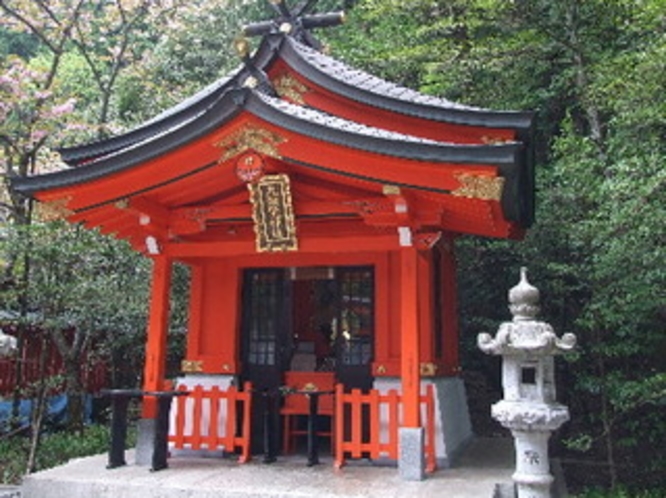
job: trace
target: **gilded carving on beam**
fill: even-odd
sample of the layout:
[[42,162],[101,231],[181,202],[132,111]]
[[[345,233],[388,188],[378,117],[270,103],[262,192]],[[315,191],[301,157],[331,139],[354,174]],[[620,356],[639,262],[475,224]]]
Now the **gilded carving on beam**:
[[390,184],[386,184],[382,186],[382,193],[387,196],[397,196],[401,194],[401,190],[399,186]]
[[432,377],[436,375],[438,367],[433,363],[427,362],[429,363],[421,363],[420,366],[420,375],[424,377]]
[[183,360],[181,364],[181,368],[182,372],[187,373],[199,373],[203,371],[203,362],[200,360]]
[[62,219],[65,219],[75,213],[66,206],[72,200],[70,196],[58,199],[39,204],[39,216],[45,221],[50,221]]
[[435,232],[423,232],[415,234],[416,245],[418,249],[425,250],[430,250],[438,243],[442,236],[442,234],[439,230]]
[[493,145],[503,144],[511,142],[513,142],[512,138],[497,137],[489,136],[483,136],[482,135],[481,140],[484,144]]
[[114,207],[120,210],[124,210],[129,208],[129,200],[128,198],[124,198],[119,200],[114,203]]
[[249,125],[242,128],[235,133],[219,141],[215,145],[224,150],[218,162],[222,163],[247,151],[252,150],[264,155],[278,159],[282,158],[279,153],[278,146],[286,141],[286,139],[277,134],[265,129],[258,127]]
[[499,201],[501,198],[505,181],[503,177],[480,176],[463,173],[455,176],[461,185],[451,193],[454,196],[471,198],[474,199]]
[[289,177],[284,174],[263,176],[257,183],[247,183],[250,194],[250,198],[253,208],[253,218],[257,252],[297,251],[298,246]]
[[304,93],[305,94],[311,90],[308,87],[289,74],[282,74],[274,79],[272,82],[276,92],[281,98],[290,100],[294,103],[301,105],[305,105]]

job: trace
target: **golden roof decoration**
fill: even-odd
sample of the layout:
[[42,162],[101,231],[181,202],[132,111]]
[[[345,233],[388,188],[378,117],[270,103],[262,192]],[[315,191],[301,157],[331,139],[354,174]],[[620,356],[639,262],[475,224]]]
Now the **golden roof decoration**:
[[466,173],[461,173],[454,176],[462,184],[450,193],[454,196],[485,200],[501,201],[505,179],[502,177],[497,177],[474,175]]
[[216,147],[223,149],[223,152],[218,162],[222,163],[249,150],[253,150],[261,154],[278,159],[282,158],[277,147],[286,141],[285,138],[275,133],[260,127],[250,125],[246,125],[235,133],[215,143]]
[[39,216],[43,221],[52,221],[61,219],[65,219],[74,214],[73,211],[68,208],[68,204],[71,200],[71,196],[61,198],[41,203],[38,208]]
[[305,105],[304,95],[311,90],[305,85],[290,74],[283,74],[274,78],[272,82],[276,92],[281,98],[289,100],[299,105]]

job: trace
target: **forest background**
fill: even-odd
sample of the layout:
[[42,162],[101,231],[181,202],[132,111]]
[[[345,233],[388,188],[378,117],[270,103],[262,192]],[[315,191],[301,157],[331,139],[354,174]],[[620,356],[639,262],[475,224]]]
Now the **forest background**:
[[[476,351],[475,336],[482,331],[493,332],[508,318],[506,291],[516,283],[519,266],[528,265],[532,282],[542,290],[542,319],[551,323],[558,333],[574,332],[581,343],[576,354],[558,363],[559,398],[571,408],[572,420],[558,433],[553,445],[574,488],[593,485],[618,489],[664,489],[666,472],[666,371],[666,257],[666,0],[319,0],[317,11],[347,10],[346,25],[316,33],[337,58],[396,83],[465,104],[500,109],[536,111],[537,221],[523,242],[466,238],[458,247],[463,363],[477,432],[501,432],[490,421],[488,403],[498,396],[498,363]],[[108,136],[139,124],[218,79],[240,63],[231,46],[243,23],[275,16],[265,0],[0,0],[0,164],[5,186],[0,198],[0,293],[3,325],[17,332],[20,349],[27,334],[42,333],[64,358],[66,369],[63,379],[44,379],[37,391],[59,381],[72,396],[71,414],[80,413],[82,358],[104,358],[112,368],[114,385],[134,385],[141,373],[147,297],[148,262],[120,242],[83,229],[49,220],[57,213],[37,206],[9,190],[8,179],[59,168],[56,147]],[[187,275],[180,270],[175,289],[171,338],[174,365],[183,342]],[[38,431],[34,431],[27,469],[39,468]]]

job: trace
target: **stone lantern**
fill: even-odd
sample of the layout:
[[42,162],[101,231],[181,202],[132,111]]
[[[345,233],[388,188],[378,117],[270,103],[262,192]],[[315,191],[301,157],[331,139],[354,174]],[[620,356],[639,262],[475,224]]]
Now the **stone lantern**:
[[519,498],[546,498],[551,496],[551,486],[554,479],[550,472],[548,452],[548,440],[552,432],[569,419],[569,413],[567,407],[556,402],[556,392],[554,370],[554,355],[572,350],[576,343],[575,335],[568,333],[558,338],[549,324],[535,319],[539,311],[539,291],[527,281],[526,269],[522,267],[520,283],[509,291],[510,310],[514,320],[501,324],[495,338],[486,333],[478,334],[478,346],[484,353],[502,355],[502,381],[504,398],[492,406],[492,417],[511,430],[515,442],[516,470],[513,476]]
[[17,345],[16,339],[13,336],[5,334],[1,328],[0,330],[0,357],[4,357],[13,354],[16,349]]

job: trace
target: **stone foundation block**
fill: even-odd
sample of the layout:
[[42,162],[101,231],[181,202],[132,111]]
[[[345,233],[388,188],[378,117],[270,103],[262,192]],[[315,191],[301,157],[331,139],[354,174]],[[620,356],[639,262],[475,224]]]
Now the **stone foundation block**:
[[410,481],[421,481],[425,479],[425,456],[424,452],[425,436],[425,432],[423,428],[399,428],[399,456],[398,463],[400,476],[403,480]]

